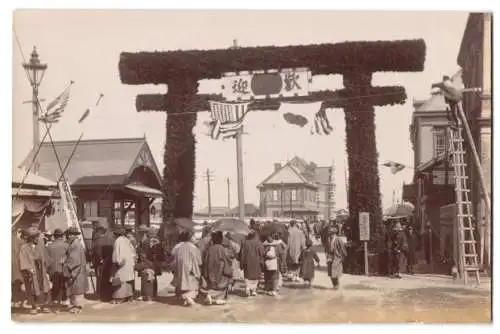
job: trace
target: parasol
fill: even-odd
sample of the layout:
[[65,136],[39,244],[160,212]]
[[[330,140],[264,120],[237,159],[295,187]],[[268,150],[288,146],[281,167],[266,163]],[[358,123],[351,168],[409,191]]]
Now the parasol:
[[215,231],[230,232],[235,234],[239,234],[246,235],[250,232],[248,225],[243,221],[237,219],[231,218],[225,218],[218,220],[211,225],[210,231]]
[[389,217],[406,217],[411,216],[413,215],[414,207],[411,203],[405,202],[403,203],[394,205],[388,208],[384,214],[384,216]]

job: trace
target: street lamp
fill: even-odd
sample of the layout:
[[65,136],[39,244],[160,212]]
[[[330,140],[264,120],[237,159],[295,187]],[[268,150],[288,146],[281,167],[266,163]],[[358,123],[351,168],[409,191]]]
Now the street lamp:
[[[38,90],[43,78],[47,65],[41,63],[35,46],[34,45],[29,62],[30,63],[23,63],[23,67],[27,73],[32,87],[32,96],[33,124],[33,153],[34,155],[40,143],[39,124],[39,114],[40,112],[39,107],[38,94]],[[37,174],[39,165],[36,157],[34,157],[33,166],[33,173]]]

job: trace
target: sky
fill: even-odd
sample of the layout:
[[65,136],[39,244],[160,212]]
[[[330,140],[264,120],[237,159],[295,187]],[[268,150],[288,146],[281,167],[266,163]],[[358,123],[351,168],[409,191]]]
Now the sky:
[[[458,69],[456,60],[468,14],[464,12],[381,12],[289,11],[196,11],[40,10],[22,10],[14,12],[14,28],[20,42],[22,52],[13,38],[13,165],[17,166],[31,149],[32,141],[31,105],[22,103],[31,99],[31,88],[22,67],[23,55],[28,58],[35,44],[42,61],[49,65],[40,88],[40,97],[51,101],[73,80],[70,101],[61,122],[52,128],[53,140],[76,140],[82,132],[85,139],[146,137],[160,170],[163,170],[166,114],[158,112],[137,113],[134,100],[139,93],[166,93],[166,85],[133,86],[121,84],[118,71],[119,54],[125,52],[228,48],[236,38],[240,46],[295,45],[370,40],[425,39],[427,50],[424,71],[416,73],[375,73],[372,85],[403,85],[409,98],[404,105],[375,108],[376,138],[380,162],[392,159],[409,167],[394,176],[387,167],[380,167],[382,202],[384,209],[392,204],[394,197],[400,198],[402,183],[411,183],[413,175],[413,152],[409,137],[413,99],[428,99],[431,84],[441,79],[444,74],[454,74]],[[347,208],[345,177],[347,157],[345,145],[345,126],[343,110],[330,108],[327,112],[334,129],[330,136],[311,136],[307,131],[285,123],[278,112],[262,111],[249,113],[245,121],[245,133],[242,141],[245,202],[259,204],[258,184],[272,173],[275,161],[283,163],[297,155],[320,166],[335,164],[336,208]],[[195,209],[208,206],[205,174],[208,168],[212,173],[212,206],[227,206],[227,178],[229,178],[231,207],[237,205],[236,168],[236,148],[234,140],[216,141],[207,136],[203,122],[209,120],[209,112],[200,112],[194,131],[197,139],[196,160]],[[336,76],[314,76],[310,90],[342,89],[342,77]],[[199,93],[219,93],[220,82],[214,80],[200,82]],[[105,95],[83,125],[76,122],[85,110],[94,105],[100,93]],[[285,108],[316,112],[317,104],[296,106],[282,105],[281,112]]]

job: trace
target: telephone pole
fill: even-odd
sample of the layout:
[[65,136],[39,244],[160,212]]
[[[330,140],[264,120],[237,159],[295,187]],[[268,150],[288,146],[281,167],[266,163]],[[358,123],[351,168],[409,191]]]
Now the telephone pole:
[[[237,170],[237,181],[238,197],[239,219],[244,221],[245,211],[244,189],[243,166],[242,139],[243,126],[237,131],[236,138],[236,148]],[[234,39],[232,49],[238,49],[238,44],[236,39]]]
[[207,168],[206,172],[205,179],[207,182],[208,203],[208,213],[210,219],[212,215],[211,196],[211,181],[213,181],[213,179],[212,172]]
[[[33,155],[37,150],[40,143],[40,133],[39,126],[40,106],[38,98],[39,87],[43,78],[47,65],[40,62],[39,56],[35,46],[33,49],[29,63],[23,63],[22,65],[28,74],[29,79],[32,87],[32,110],[33,132]],[[35,174],[37,174],[39,167],[38,159],[35,155],[34,158],[32,172]]]
[[227,183],[227,204],[229,210],[231,208],[230,195],[230,180],[228,177],[226,181]]

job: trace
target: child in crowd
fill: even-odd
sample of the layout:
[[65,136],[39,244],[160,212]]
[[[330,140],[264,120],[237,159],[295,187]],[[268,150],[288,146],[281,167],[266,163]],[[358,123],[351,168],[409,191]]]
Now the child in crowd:
[[309,239],[307,239],[306,244],[306,248],[302,252],[299,259],[300,269],[300,276],[304,281],[306,288],[310,288],[313,280],[314,280],[315,273],[314,262],[315,262],[319,265],[320,260],[316,252],[312,247],[312,241]]
[[266,293],[271,296],[276,296],[277,292],[278,284],[278,263],[280,252],[280,243],[271,236],[270,235],[264,243],[264,256],[265,272],[264,270],[265,289]]

